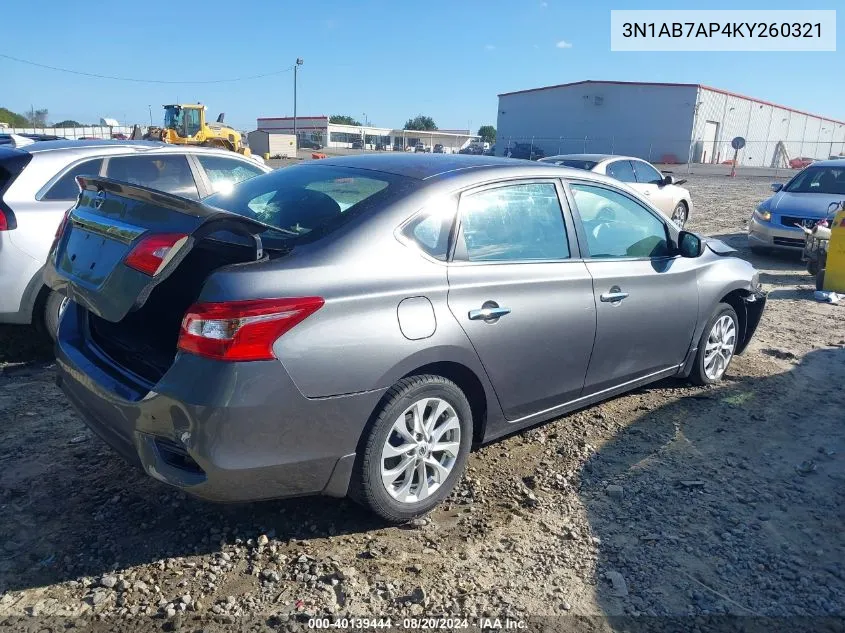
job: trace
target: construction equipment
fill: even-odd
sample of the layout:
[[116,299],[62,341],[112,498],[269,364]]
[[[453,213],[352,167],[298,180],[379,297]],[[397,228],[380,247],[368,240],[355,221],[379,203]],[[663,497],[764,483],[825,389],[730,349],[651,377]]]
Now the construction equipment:
[[206,105],[198,104],[172,104],[163,106],[165,111],[164,126],[160,128],[151,126],[145,136],[150,140],[160,140],[171,144],[198,145],[221,148],[237,152],[246,156],[250,156],[251,152],[241,133],[224,124],[224,113],[219,114],[216,122],[206,122]]

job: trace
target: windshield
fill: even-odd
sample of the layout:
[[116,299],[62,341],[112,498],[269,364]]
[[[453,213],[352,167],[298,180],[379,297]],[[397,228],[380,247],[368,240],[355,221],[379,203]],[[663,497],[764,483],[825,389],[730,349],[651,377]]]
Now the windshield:
[[791,193],[814,193],[838,195],[845,195],[845,165],[833,167],[813,166],[807,168],[795,176],[787,185],[784,190]]
[[183,109],[173,106],[165,107],[165,113],[164,124],[166,128],[173,129],[178,129],[182,127],[183,121]]
[[417,181],[400,176],[375,171],[309,164],[288,167],[251,179],[236,186],[232,191],[215,194],[204,200],[208,204],[279,228],[272,236],[288,240],[307,236],[312,238],[326,234],[369,209],[382,207],[415,189]]

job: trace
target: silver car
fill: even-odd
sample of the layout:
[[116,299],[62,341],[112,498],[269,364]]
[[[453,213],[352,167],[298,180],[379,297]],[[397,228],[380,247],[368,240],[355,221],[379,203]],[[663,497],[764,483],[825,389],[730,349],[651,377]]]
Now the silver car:
[[19,148],[0,146],[0,323],[35,323],[54,336],[62,297],[48,291],[41,281],[41,274],[50,246],[63,215],[76,199],[79,191],[75,178],[80,175],[103,175],[197,199],[232,186],[247,178],[270,171],[263,163],[227,151],[133,141],[83,141],[59,140],[33,143]]
[[472,447],[666,377],[687,377],[703,385],[721,380],[734,355],[746,349],[766,303],[754,268],[722,243],[679,230],[648,202],[610,177],[546,164],[479,156],[416,156],[394,153],[326,159],[294,166],[240,183],[231,193],[199,202],[97,177],[81,177],[82,195],[62,226],[45,271],[45,281],[72,301],[61,319],[56,347],[59,383],[84,420],[113,447],[156,479],[208,499],[238,501],[316,494],[350,496],[389,521],[403,521],[429,511],[453,490]]
[[820,220],[826,218],[845,198],[845,158],[815,162],[797,174],[784,185],[776,183],[771,186],[775,194],[761,203],[753,213],[748,226],[748,243],[752,251],[763,252],[770,250],[798,251],[804,248],[805,235],[801,227],[811,228]]
[[672,175],[664,175],[649,163],[636,157],[602,154],[569,154],[542,158],[539,162],[547,162],[562,166],[588,170],[593,172],[610,176],[624,183],[645,197],[679,227],[683,228],[690,217],[693,207],[690,191],[680,186],[685,180],[676,181]]

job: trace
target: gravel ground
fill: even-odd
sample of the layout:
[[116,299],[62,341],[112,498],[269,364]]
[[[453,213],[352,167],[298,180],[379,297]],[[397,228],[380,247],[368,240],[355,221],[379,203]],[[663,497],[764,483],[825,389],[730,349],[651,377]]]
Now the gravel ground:
[[681,381],[664,381],[480,449],[471,456],[465,478],[451,499],[429,517],[404,527],[385,527],[350,502],[318,498],[221,507],[191,499],[131,469],[82,425],[56,387],[48,348],[27,328],[3,328],[0,335],[0,627],[40,626],[52,616],[74,623],[123,623],[131,630],[173,628],[192,622],[283,624],[318,615],[390,616],[453,615],[469,616],[652,615],[845,616],[845,542],[842,537],[845,436],[842,429],[845,374],[845,308],[812,301],[813,282],[796,257],[752,257],[743,244],[747,215],[769,190],[766,180],[693,175],[688,185],[697,204],[690,228],[723,238],[756,264],[771,297],[755,339],[718,388],[698,388]]

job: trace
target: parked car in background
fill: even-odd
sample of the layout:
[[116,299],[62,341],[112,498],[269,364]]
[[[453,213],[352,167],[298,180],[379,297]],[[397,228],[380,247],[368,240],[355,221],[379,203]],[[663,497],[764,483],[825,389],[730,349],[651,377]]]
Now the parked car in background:
[[443,154],[441,153],[446,153],[448,152],[446,150],[442,144],[439,143],[434,145],[433,149],[433,153],[438,153]]
[[718,382],[752,337],[766,303],[754,268],[723,243],[681,231],[629,188],[606,176],[544,164],[485,157],[415,157],[395,153],[329,158],[261,175],[202,202],[93,177],[83,177],[84,191],[57,236],[44,276],[53,289],[70,297],[57,334],[57,381],[88,425],[123,455],[159,480],[191,494],[219,501],[242,501],[312,494],[349,495],[388,521],[403,521],[425,514],[447,497],[461,478],[470,448],[663,378],[682,375],[702,384]]
[[207,148],[170,145],[157,142],[104,140],[92,141],[61,140],[35,143],[17,149],[0,147],[0,323],[33,323],[55,336],[62,297],[43,286],[41,275],[53,237],[67,209],[73,205],[79,193],[76,177],[82,175],[102,176],[196,199],[229,189],[240,181],[271,171],[269,167],[232,152]]
[[534,160],[538,160],[546,156],[543,149],[530,143],[512,143],[505,149],[505,156],[511,158]]
[[375,145],[376,152],[377,151],[390,151],[391,147],[388,143],[380,142]]
[[816,159],[808,157],[797,157],[789,160],[789,167],[793,169],[802,169],[812,164]]
[[424,153],[431,152],[431,148],[424,143],[422,142],[418,142],[414,147],[414,152],[422,152]]
[[298,147],[302,149],[311,149],[318,150],[323,148],[323,145],[317,142],[310,139],[304,138],[300,138],[298,141]]
[[540,159],[540,161],[607,175],[623,182],[644,196],[656,207],[670,218],[680,228],[685,227],[693,209],[690,191],[680,186],[685,180],[675,181],[674,176],[662,174],[650,163],[635,157],[601,154],[569,154],[552,156]]
[[352,150],[353,149],[364,149],[364,145],[362,140],[358,139],[360,140],[354,140],[351,145]]
[[814,162],[789,180],[786,184],[776,183],[772,185],[773,195],[761,203],[752,214],[748,227],[748,243],[752,251],[785,250],[800,251],[804,248],[805,234],[800,227],[811,228],[831,213],[831,209],[845,198],[845,159]]

